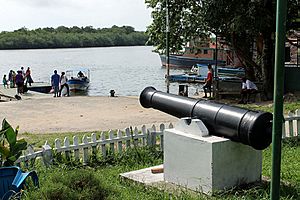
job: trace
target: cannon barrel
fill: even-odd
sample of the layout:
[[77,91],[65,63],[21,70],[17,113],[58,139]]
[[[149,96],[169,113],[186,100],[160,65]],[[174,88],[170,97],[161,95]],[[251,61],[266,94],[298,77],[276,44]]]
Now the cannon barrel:
[[260,150],[267,148],[270,144],[272,140],[272,114],[268,112],[255,111],[213,102],[205,100],[201,100],[180,96],[159,91],[152,87],[146,87],[140,95],[140,104],[146,108],[153,108],[179,118],[185,117],[198,118],[205,124],[210,134],[231,139],[233,141],[242,143],[251,146],[255,149]]

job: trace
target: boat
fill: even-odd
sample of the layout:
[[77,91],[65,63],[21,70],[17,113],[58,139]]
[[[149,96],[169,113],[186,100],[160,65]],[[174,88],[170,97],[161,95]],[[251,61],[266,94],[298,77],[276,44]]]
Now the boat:
[[[182,52],[179,54],[169,54],[169,67],[173,68],[186,69],[190,69],[194,66],[198,64],[212,65],[225,66],[225,65],[242,66],[234,51],[230,49],[227,45],[222,44],[222,46],[218,40],[217,59],[216,61],[216,43],[209,38],[204,41],[200,39],[189,42]],[[162,66],[166,66],[167,62],[166,55],[160,54],[160,58],[161,60]]]
[[[204,83],[206,78],[208,69],[207,65],[200,64],[196,64],[198,65],[192,67],[192,69],[188,72],[183,74],[179,74],[173,75],[168,76],[168,80],[172,82],[177,82],[198,83]],[[245,70],[242,68],[237,68],[226,66],[228,67],[219,67],[218,65],[217,72],[218,70],[217,77],[215,77],[215,80],[219,80],[223,81],[228,80],[233,81],[231,80],[236,80],[240,81],[241,77],[245,76]],[[214,65],[212,69],[215,69]]]
[[66,71],[67,83],[69,85],[70,91],[85,91],[88,89],[90,82],[90,70],[85,68],[74,68],[76,69],[71,69]]
[[[216,60],[208,58],[204,58],[190,57],[182,55],[170,55],[169,58],[169,66],[173,68],[180,68],[185,69],[193,67],[194,65],[201,64],[210,64],[212,65],[216,63]],[[160,56],[161,62],[163,66],[166,66],[166,55],[164,55],[160,54]],[[218,64],[219,66],[226,65],[226,61],[220,60],[218,60]]]

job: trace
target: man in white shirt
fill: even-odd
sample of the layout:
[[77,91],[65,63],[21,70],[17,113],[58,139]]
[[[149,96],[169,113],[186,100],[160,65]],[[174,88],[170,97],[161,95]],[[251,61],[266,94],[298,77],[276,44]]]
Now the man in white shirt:
[[70,96],[69,91],[69,87],[67,83],[67,79],[65,75],[65,72],[62,72],[61,75],[60,79],[60,83],[61,87],[59,91],[59,96],[61,96],[61,92],[65,86],[67,89],[67,96]]
[[[250,95],[256,93],[258,89],[256,85],[252,82],[244,77],[242,79],[241,99],[239,102],[240,103],[241,103],[245,104],[249,102]],[[245,100],[246,98],[246,102]]]

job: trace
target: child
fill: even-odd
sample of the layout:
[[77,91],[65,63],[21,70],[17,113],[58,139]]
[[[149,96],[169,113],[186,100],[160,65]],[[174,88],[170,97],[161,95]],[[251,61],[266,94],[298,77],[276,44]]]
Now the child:
[[4,75],[3,78],[2,82],[3,80],[3,84],[4,88],[8,88],[8,83],[7,82],[6,75]]

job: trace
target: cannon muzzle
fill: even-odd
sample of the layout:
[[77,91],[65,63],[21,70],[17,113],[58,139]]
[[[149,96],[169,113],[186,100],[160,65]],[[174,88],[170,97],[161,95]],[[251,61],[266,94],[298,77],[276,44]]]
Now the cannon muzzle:
[[239,142],[252,147],[255,149],[260,150],[267,148],[270,144],[272,140],[272,114],[268,112],[255,111],[228,105],[205,100],[201,100],[180,96],[159,91],[152,87],[146,87],[140,95],[140,104],[146,108],[153,108],[164,112],[179,118],[185,117],[198,118],[205,124],[210,134],[231,139],[232,141]]

